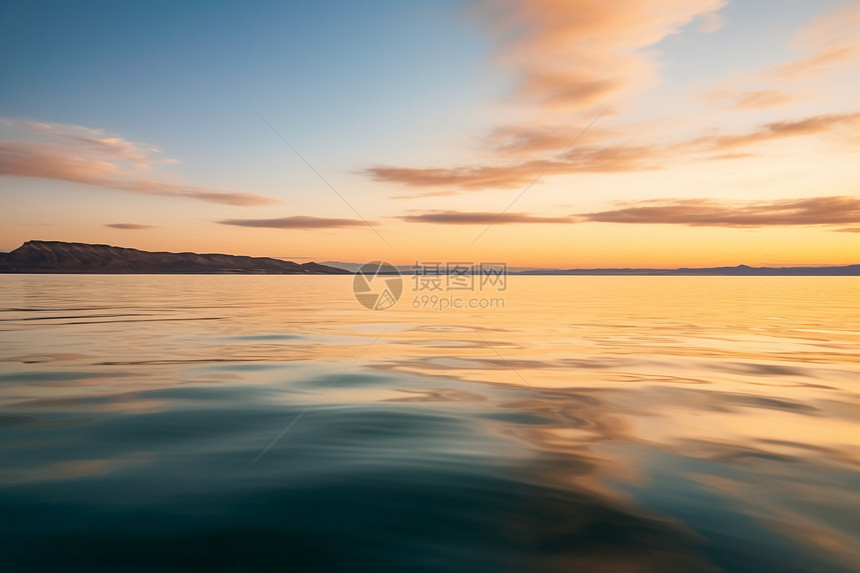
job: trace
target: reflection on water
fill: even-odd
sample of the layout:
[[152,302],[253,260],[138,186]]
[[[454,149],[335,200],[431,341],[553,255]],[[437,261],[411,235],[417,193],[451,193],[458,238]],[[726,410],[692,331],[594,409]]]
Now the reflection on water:
[[367,311],[352,299],[350,277],[182,276],[2,276],[0,288],[0,549],[7,570],[392,571],[852,571],[860,559],[860,285],[855,278],[757,277],[511,277],[504,310],[475,312]]

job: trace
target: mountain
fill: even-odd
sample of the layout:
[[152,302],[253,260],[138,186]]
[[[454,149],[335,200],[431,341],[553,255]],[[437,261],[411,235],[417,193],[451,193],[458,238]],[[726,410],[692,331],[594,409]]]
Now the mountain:
[[[151,252],[105,245],[34,240],[28,241],[14,251],[0,254],[0,273],[85,273],[108,274],[351,274],[362,265],[354,263],[328,262],[322,264],[311,262],[302,264],[271,258],[212,254]],[[508,267],[507,272],[511,275],[605,275],[640,276],[860,276],[860,265],[825,267],[753,267],[739,265],[734,267],[658,269],[616,268],[594,269],[546,269],[522,267]],[[402,274],[411,274],[415,271],[411,264],[397,267]],[[441,272],[445,272],[443,262]]]
[[[686,268],[662,269],[634,268],[559,269],[528,267],[506,267],[507,275],[561,275],[586,276],[590,275],[611,276],[860,276],[860,265],[813,267],[751,267],[744,264],[732,267]],[[362,265],[356,263],[328,261],[324,264],[354,272]],[[395,267],[401,274],[408,275],[417,273],[414,265],[403,265]],[[473,266],[466,274],[481,274],[481,266]],[[447,271],[444,262],[437,273],[444,275]],[[496,262],[493,267],[498,268],[501,264]],[[428,275],[436,271],[427,270]]]
[[664,269],[612,268],[596,269],[537,269],[512,274],[527,275],[609,275],[632,276],[778,276],[860,276],[860,264],[856,265],[817,267],[752,267],[745,265],[740,265],[732,267],[688,268]]
[[28,241],[18,248],[8,253],[0,253],[0,273],[87,273],[110,274],[353,274],[345,270],[311,262],[302,264],[270,258],[212,254],[151,252],[105,245],[34,240]]
[[[426,262],[419,262],[407,265],[393,265],[396,270],[402,274],[411,275],[416,273],[416,265],[420,271],[422,265],[429,268],[430,263]],[[354,273],[362,266],[362,263],[356,263],[337,261],[324,261],[322,264],[347,270]],[[518,274],[524,271],[538,271],[542,269],[535,267],[516,267],[508,266],[505,271],[509,274]],[[440,274],[445,274],[445,262],[441,262]],[[473,269],[474,274],[480,274],[480,270],[473,265]],[[492,266],[501,267],[501,263],[496,263]],[[460,265],[467,264],[467,265],[472,263],[460,263]]]
[[321,264],[333,267],[338,268],[354,273],[362,266],[360,263],[354,263],[335,261],[325,261]]

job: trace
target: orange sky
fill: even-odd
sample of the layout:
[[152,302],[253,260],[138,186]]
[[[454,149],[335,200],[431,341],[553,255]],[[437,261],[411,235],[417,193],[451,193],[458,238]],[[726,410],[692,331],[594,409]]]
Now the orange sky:
[[[421,9],[374,9],[353,26],[330,31],[345,44],[326,51],[313,36],[281,39],[276,29],[230,30],[237,43],[248,37],[247,50],[197,65],[192,57],[216,40],[201,31],[142,62],[157,33],[142,26],[105,58],[105,71],[89,69],[71,78],[62,73],[92,58],[82,40],[34,49],[25,18],[16,44],[21,58],[2,72],[17,88],[0,100],[1,249],[11,250],[30,238],[93,242],[155,250],[220,252],[323,261],[503,261],[512,266],[578,267],[850,264],[860,262],[859,161],[860,2],[787,3],[779,10],[765,1],[683,0],[632,0],[623,4],[592,0],[486,1]],[[303,17],[307,27],[336,26],[310,9]],[[438,33],[426,38],[410,27],[422,23]],[[48,75],[38,57],[51,58],[58,70]],[[252,62],[270,73],[249,74]],[[442,32],[451,40],[439,47]]]

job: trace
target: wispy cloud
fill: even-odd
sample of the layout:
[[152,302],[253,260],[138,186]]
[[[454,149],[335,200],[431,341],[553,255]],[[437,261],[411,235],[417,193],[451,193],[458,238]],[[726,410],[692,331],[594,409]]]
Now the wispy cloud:
[[691,142],[695,144],[700,144],[715,150],[728,150],[744,146],[785,138],[814,135],[843,130],[852,132],[860,123],[860,112],[855,113],[822,115],[796,120],[784,121],[768,123],[752,131],[740,134],[711,136],[697,139]]
[[[552,174],[591,173],[616,173],[660,169],[672,162],[692,158],[701,158],[703,153],[712,154],[704,158],[733,159],[752,156],[750,153],[736,153],[736,149],[787,138],[843,132],[853,135],[860,124],[860,112],[854,113],[824,115],[764,124],[746,132],[731,134],[714,134],[693,138],[673,144],[659,145],[626,144],[588,145],[573,148],[552,165]],[[387,166],[376,166],[360,172],[374,180],[420,188],[443,187],[471,190],[518,187],[528,183],[551,163],[551,159],[534,159],[493,165],[468,165],[449,168],[414,168]]]
[[783,91],[772,89],[767,90],[757,90],[745,92],[738,95],[737,99],[734,103],[734,107],[738,109],[766,109],[784,106],[797,101],[798,97]]
[[[634,104],[636,95],[658,83],[659,53],[649,49],[699,19],[713,17],[718,19],[717,11],[727,3],[723,0],[627,0],[623,6],[599,0],[517,0],[511,1],[483,0],[477,3],[476,19],[484,23],[495,43],[494,59],[497,69],[507,70],[514,78],[513,88],[503,103],[515,119],[508,123],[495,126],[486,144],[496,154],[520,155],[525,152],[559,152],[599,109],[617,113]],[[599,141],[599,133],[596,129],[589,137],[589,142]],[[711,28],[719,20],[711,20]]]
[[391,196],[390,199],[411,199],[433,197],[440,197],[453,196],[459,194],[458,191],[448,190],[443,191],[432,191],[414,194],[410,194]]
[[[768,201],[729,201],[703,198],[695,199],[660,199],[621,203],[616,208],[599,212],[577,213],[564,216],[542,216],[525,213],[510,213],[474,212],[445,210],[410,213],[397,217],[407,222],[458,225],[514,224],[518,223],[569,224],[592,222],[627,224],[664,224],[694,226],[744,227],[832,225],[849,225],[860,224],[860,198],[845,196],[832,196]],[[860,228],[837,229],[844,232],[860,232]]]
[[[479,142],[483,158],[452,165],[403,166],[386,164],[371,166],[357,172],[375,181],[399,184],[423,191],[412,196],[421,196],[429,189],[444,189],[444,193],[522,187],[550,164],[552,155],[567,146],[598,105],[621,113],[637,93],[657,83],[658,54],[650,48],[691,24],[699,23],[699,31],[715,32],[724,21],[718,10],[726,3],[721,0],[686,2],[680,0],[630,1],[621,9],[613,3],[594,0],[527,0],[503,2],[479,1],[477,13],[496,41],[494,59],[497,69],[509,70],[515,78],[510,96],[502,102],[514,121],[493,126]],[[551,166],[550,175],[585,173],[613,173],[660,169],[681,162],[756,156],[759,145],[788,138],[857,132],[860,114],[849,112],[784,119],[730,133],[702,127],[698,134],[683,130],[682,123],[666,120],[649,131],[632,126],[600,126]],[[738,83],[710,94],[724,108],[743,110],[771,110],[809,98],[809,93],[784,80],[789,70],[814,69],[820,74],[838,63],[849,63],[859,43],[851,31],[860,11],[856,2],[853,7],[829,12],[799,32],[797,44],[802,58],[759,72],[746,83]]]
[[297,229],[320,229],[350,227],[357,227],[367,225],[374,225],[377,223],[371,222],[366,222],[358,219],[324,218],[309,216],[290,216],[292,217],[261,219],[231,219],[215,221],[220,224],[256,228]]
[[671,224],[693,226],[749,227],[811,225],[839,225],[860,223],[860,198],[845,196],[832,196],[770,201],[722,201],[710,199],[681,199],[649,200],[625,204],[616,209],[576,215],[582,221],[637,224]]
[[501,214],[489,212],[462,212],[446,210],[442,211],[433,211],[400,216],[399,218],[407,222],[464,225],[506,224],[521,223],[570,223],[576,221],[571,217],[552,217],[536,216],[525,213],[505,213]]
[[708,13],[702,18],[702,22],[699,27],[699,31],[709,34],[719,31],[725,24],[725,19],[720,13]]
[[[657,83],[657,53],[646,49],[679,32],[687,25],[718,10],[725,4],[725,0],[628,0],[622,9],[611,2],[596,0],[532,0],[508,1],[482,0],[473,9],[474,20],[485,26],[494,41],[494,63],[514,77],[514,87],[502,103],[513,117],[523,119],[494,126],[483,142],[484,151],[492,152],[495,161],[451,167],[409,167],[377,165],[358,172],[377,181],[398,183],[414,187],[446,186],[463,189],[510,188],[528,183],[550,163],[547,153],[557,153],[571,142],[584,125],[597,114],[596,108],[619,110],[632,100],[634,95]],[[629,141],[599,145],[605,138],[599,127],[552,167],[552,174],[580,172],[615,172],[654,168],[650,151]]]
[[724,81],[723,85],[705,92],[705,98],[721,105],[727,105],[736,110],[769,109],[787,105],[801,100],[814,99],[821,89],[820,79],[824,76],[839,73],[856,74],[860,65],[860,42],[857,38],[857,31],[860,27],[860,3],[854,1],[828,11],[801,28],[796,34],[793,42],[795,53],[790,59],[766,68],[744,73]]
[[31,121],[22,119],[0,118],[0,128],[5,136],[17,141],[37,142],[43,145],[55,145],[64,149],[73,149],[78,156],[93,157],[103,157],[126,161],[141,167],[150,167],[158,163],[176,163],[176,159],[166,158],[157,155],[162,152],[157,146],[128,140],[102,130],[89,128],[84,126]]
[[485,0],[477,4],[476,13],[481,22],[486,22],[491,35],[498,41],[496,56],[497,61],[513,70],[519,80],[512,96],[512,101],[538,105],[565,110],[584,109],[599,103],[604,106],[607,100],[627,97],[653,83],[657,64],[654,54],[642,49],[654,45],[696,19],[719,10],[726,3],[722,0],[627,0],[621,10],[615,3],[596,0],[526,0],[515,2]]
[[722,86],[706,91],[704,97],[708,103],[729,111],[750,111],[774,109],[791,105],[807,98],[808,96],[796,93],[788,89],[780,87],[770,87],[766,89],[745,88],[737,85],[731,86]]
[[607,173],[655,169],[660,167],[654,162],[662,150],[655,146],[620,145],[600,147],[593,146],[570,149],[563,157],[553,163],[551,159],[530,160],[498,165],[472,165],[449,168],[410,168],[387,166],[372,167],[361,172],[377,181],[397,183],[413,187],[433,187],[444,186],[470,190],[517,187],[528,183],[552,163],[552,173]]
[[803,28],[798,34],[795,42],[801,52],[808,54],[793,61],[775,66],[763,73],[763,77],[774,80],[796,80],[829,72],[838,66],[847,65],[856,67],[860,48],[857,32],[860,27],[860,2],[850,2],[824,14]]
[[156,228],[156,226],[151,225],[128,223],[113,223],[111,224],[107,224],[104,226],[116,229],[127,230],[145,230],[149,229]]
[[730,160],[741,159],[745,158],[754,157],[754,154],[744,153],[723,153],[725,154],[713,155],[706,158],[708,160],[719,160],[717,161]]
[[238,206],[271,205],[280,201],[252,193],[223,191],[209,188],[162,182],[149,178],[152,167],[160,163],[175,163],[173,159],[163,159],[155,155],[159,151],[156,147],[129,141],[103,132],[85,127],[5,119],[0,121],[0,130],[7,139],[0,139],[0,176],[49,179],[95,186],[146,195],[185,198]]
[[837,64],[846,61],[853,57],[856,52],[853,48],[847,46],[832,49],[795,61],[777,66],[767,71],[764,76],[776,79],[789,79],[794,80],[811,75],[822,73]]

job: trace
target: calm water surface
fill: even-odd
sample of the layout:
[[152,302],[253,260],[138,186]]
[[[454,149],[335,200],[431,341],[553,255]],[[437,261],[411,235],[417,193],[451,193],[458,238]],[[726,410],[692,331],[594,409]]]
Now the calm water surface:
[[413,311],[407,297],[391,311],[369,312],[353,300],[350,277],[250,276],[6,276],[0,276],[0,562],[4,571],[639,571],[859,571],[860,556],[860,280],[848,277],[510,277],[503,311]]

